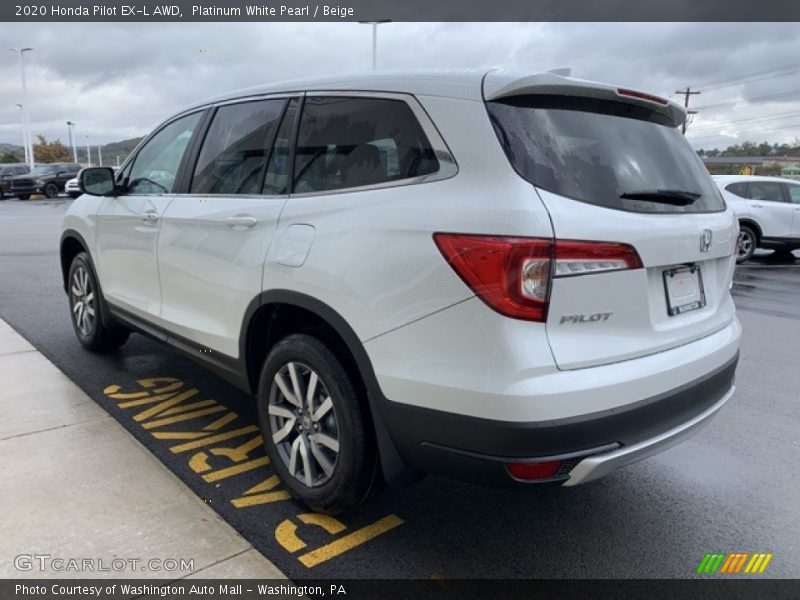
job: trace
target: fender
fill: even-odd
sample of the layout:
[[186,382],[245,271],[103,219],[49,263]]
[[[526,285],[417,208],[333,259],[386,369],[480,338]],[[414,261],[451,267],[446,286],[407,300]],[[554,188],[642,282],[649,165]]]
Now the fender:
[[[386,426],[383,407],[388,401],[381,391],[371,362],[362,342],[344,318],[332,308],[323,302],[305,294],[290,290],[276,289],[262,292],[251,301],[245,313],[240,334],[240,357],[246,358],[248,345],[248,333],[251,322],[258,309],[268,304],[281,304],[294,306],[315,314],[333,328],[346,345],[355,362],[365,386],[384,477],[388,485],[403,485],[418,480],[421,475],[407,466],[398,453]],[[253,384],[253,376],[248,365],[248,378],[255,394],[257,390]],[[259,373],[255,373],[256,380]]]

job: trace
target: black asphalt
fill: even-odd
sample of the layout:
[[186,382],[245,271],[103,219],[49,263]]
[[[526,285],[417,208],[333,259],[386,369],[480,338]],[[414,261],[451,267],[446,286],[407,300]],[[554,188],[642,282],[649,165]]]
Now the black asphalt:
[[[775,555],[763,577],[800,577],[800,468],[799,464],[800,400],[800,260],[777,262],[761,257],[737,270],[734,292],[745,331],[735,396],[713,423],[684,444],[594,483],[572,489],[549,487],[497,490],[431,476],[405,489],[386,491],[357,513],[326,524],[333,534],[314,524],[303,524],[298,515],[308,512],[290,500],[264,495],[277,491],[268,466],[209,482],[190,467],[190,458],[204,450],[214,470],[235,464],[211,453],[211,447],[244,445],[253,435],[177,453],[169,449],[187,441],[156,439],[153,432],[195,432],[227,412],[171,426],[146,429],[132,417],[142,408],[124,408],[109,393],[151,393],[136,381],[159,377],[176,378],[197,391],[196,400],[213,399],[239,416],[219,432],[255,425],[253,400],[168,348],[135,334],[117,354],[102,356],[84,352],[75,340],[62,287],[57,252],[60,222],[69,200],[0,202],[0,316],[40,350],[283,571],[293,578],[374,578],[553,577],[606,578],[692,577],[706,552],[770,552]],[[275,501],[236,509],[233,500],[257,496]],[[380,528],[386,531],[338,555],[337,550]],[[264,456],[260,448],[248,451],[247,461]],[[300,542],[285,534],[295,525]]]

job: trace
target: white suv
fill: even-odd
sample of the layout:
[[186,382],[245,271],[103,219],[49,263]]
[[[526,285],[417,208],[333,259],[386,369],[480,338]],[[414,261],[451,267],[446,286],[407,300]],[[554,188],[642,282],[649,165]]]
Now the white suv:
[[713,176],[726,201],[734,211],[740,221],[740,229],[737,262],[744,262],[750,259],[757,248],[771,249],[781,253],[789,253],[800,248],[800,181],[763,176],[734,176]]
[[138,146],[116,176],[101,167],[81,172],[82,195],[70,208],[63,225],[61,264],[76,335],[88,350],[114,349],[135,329],[172,345],[257,397],[260,424],[271,463],[291,493],[315,509],[334,512],[359,504],[381,478],[392,485],[426,471],[482,481],[583,483],[678,442],[709,421],[731,396],[741,330],[730,294],[738,226],[697,156],[677,129],[686,116],[681,106],[648,94],[548,73],[520,74],[493,71],[408,73],[301,81],[249,89],[200,103],[170,118]]

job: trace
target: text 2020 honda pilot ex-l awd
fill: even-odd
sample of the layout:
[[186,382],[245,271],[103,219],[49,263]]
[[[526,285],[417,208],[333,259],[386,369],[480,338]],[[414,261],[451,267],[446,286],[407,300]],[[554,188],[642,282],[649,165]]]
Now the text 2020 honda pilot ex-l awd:
[[196,104],[169,118],[138,146],[116,175],[104,168],[84,169],[80,178],[82,194],[64,218],[60,257],[74,330],[82,345],[93,351],[115,349],[135,330],[171,344],[255,396],[264,443],[272,466],[293,495],[315,509],[334,512],[358,505],[381,479],[394,484],[424,471],[489,482],[581,484],[675,444],[705,425],[731,397],[741,330],[729,292],[739,225],[679,129],[686,112],[676,104],[645,93],[553,74],[492,71],[399,73],[299,81],[253,88]]

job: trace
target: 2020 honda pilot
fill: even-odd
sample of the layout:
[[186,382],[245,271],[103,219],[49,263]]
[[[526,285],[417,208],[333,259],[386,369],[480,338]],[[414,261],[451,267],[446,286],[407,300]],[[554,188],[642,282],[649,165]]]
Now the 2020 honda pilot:
[[64,218],[60,260],[76,336],[89,351],[115,349],[135,330],[173,345],[255,396],[265,447],[275,470],[293,495],[316,509],[334,512],[360,504],[380,478],[392,483],[423,471],[482,481],[583,483],[676,443],[706,424],[731,396],[741,331],[730,294],[738,227],[736,219],[678,128],[686,117],[683,107],[646,93],[547,73],[436,71],[318,79],[253,88],[198,103],[173,116],[146,138],[114,176],[110,169],[86,168],[79,178],[83,193]]

